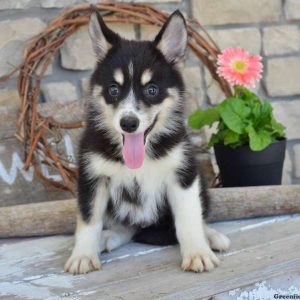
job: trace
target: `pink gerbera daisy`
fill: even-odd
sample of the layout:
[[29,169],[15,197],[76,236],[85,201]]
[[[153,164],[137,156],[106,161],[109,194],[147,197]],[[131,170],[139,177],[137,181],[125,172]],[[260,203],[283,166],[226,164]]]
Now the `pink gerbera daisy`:
[[218,75],[224,78],[232,85],[241,85],[245,87],[255,87],[255,82],[260,80],[263,68],[260,55],[252,55],[248,53],[245,49],[239,47],[237,48],[229,48],[225,49],[222,53],[218,55],[218,62],[217,60],[218,67],[217,71]]

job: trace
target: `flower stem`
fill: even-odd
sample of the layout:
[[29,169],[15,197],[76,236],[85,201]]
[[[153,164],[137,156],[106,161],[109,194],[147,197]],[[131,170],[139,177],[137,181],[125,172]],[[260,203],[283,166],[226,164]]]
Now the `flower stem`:
[[243,93],[244,87],[240,85],[235,85],[233,86],[234,90],[234,96],[235,98],[239,98],[239,96]]
[[233,86],[234,92],[234,98],[237,98],[238,96],[238,86],[236,85]]

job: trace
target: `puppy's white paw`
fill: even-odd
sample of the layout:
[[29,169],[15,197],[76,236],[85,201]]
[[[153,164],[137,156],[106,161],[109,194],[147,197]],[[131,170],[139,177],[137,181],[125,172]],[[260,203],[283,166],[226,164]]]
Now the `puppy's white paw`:
[[120,238],[117,234],[115,234],[111,236],[107,239],[106,245],[106,249],[109,253],[110,252],[115,249],[119,247],[121,243]]
[[209,242],[210,246],[213,250],[221,251],[225,251],[229,249],[231,243],[229,238],[223,234],[215,230],[214,231],[214,232],[210,234],[209,238]]
[[117,234],[114,232],[110,230],[104,230],[101,235],[100,248],[101,252],[106,252],[104,251],[110,252],[118,247],[119,243],[119,239]]
[[210,271],[212,270],[220,264],[220,262],[218,258],[210,249],[205,247],[204,249],[200,249],[196,251],[192,251],[188,254],[184,254],[183,257],[182,264],[181,266],[183,270],[197,272]]
[[92,255],[73,255],[73,253],[66,263],[64,267],[65,272],[68,272],[74,274],[74,275],[79,274],[85,274],[100,269],[101,265],[99,257],[97,253],[96,253]]
[[[110,230],[104,230],[102,233],[100,244],[101,253],[102,252],[106,251],[109,252],[118,248],[126,242],[124,241],[128,242],[126,237],[124,234]],[[130,239],[129,237],[128,240]]]

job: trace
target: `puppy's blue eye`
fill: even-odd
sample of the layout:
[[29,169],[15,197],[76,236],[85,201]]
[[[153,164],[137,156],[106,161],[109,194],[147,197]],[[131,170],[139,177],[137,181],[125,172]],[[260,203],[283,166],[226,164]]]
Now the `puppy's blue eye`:
[[159,90],[158,86],[157,86],[154,84],[149,84],[144,88],[144,92],[145,96],[150,97],[154,97],[158,95]]
[[110,95],[110,96],[115,97],[119,96],[120,92],[120,89],[118,85],[116,84],[112,84],[108,87],[108,91]]

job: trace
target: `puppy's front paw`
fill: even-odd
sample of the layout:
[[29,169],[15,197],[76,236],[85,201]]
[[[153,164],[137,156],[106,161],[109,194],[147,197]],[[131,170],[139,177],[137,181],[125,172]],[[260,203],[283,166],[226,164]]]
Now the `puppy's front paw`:
[[197,272],[210,271],[220,264],[220,262],[216,255],[208,248],[206,249],[200,249],[196,251],[192,251],[188,254],[184,254],[183,257],[182,265],[181,266],[183,270]]
[[84,274],[97,270],[99,270],[101,265],[100,260],[96,252],[94,255],[71,255],[71,256],[66,263],[64,267],[65,272],[68,272],[74,274],[74,275],[79,274]]

